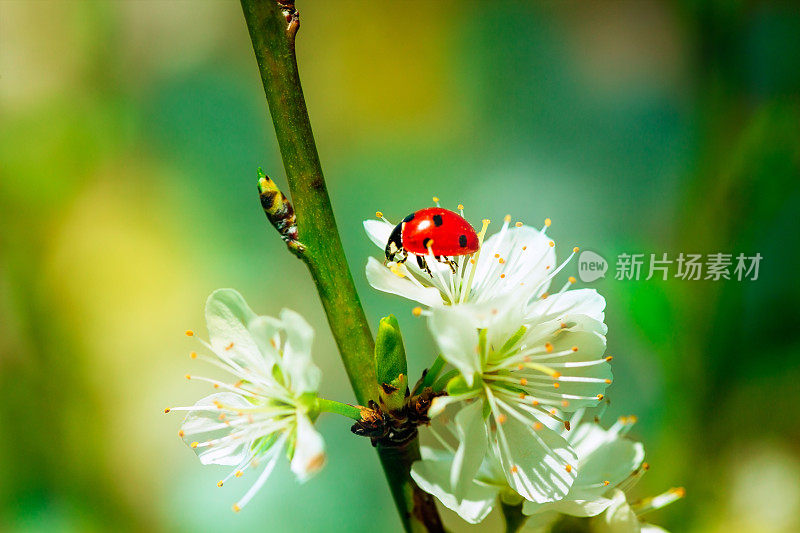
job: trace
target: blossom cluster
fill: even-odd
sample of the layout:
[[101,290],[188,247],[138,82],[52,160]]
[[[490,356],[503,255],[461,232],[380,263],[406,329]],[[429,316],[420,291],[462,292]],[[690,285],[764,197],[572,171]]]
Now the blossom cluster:
[[[446,395],[435,398],[428,415],[436,420],[430,429],[440,447],[423,449],[423,459],[415,464],[411,474],[419,486],[470,523],[481,522],[498,502],[521,506],[525,515],[535,516],[528,524],[544,527],[561,514],[587,517],[602,514],[612,531],[639,530],[642,526],[626,502],[624,492],[646,469],[643,446],[624,437],[634,418],[624,418],[605,431],[597,422],[580,422],[586,410],[602,404],[607,386],[612,383],[611,357],[606,356],[605,300],[594,289],[572,289],[575,277],[553,290],[553,281],[575,255],[577,246],[563,263],[556,263],[555,242],[546,234],[551,222],[548,218],[540,230],[505,218],[499,231],[486,239],[487,219],[478,235],[480,246],[478,252],[453,258],[454,266],[429,259],[430,274],[408,261],[400,264],[369,259],[365,271],[372,287],[420,303],[414,314],[424,316],[442,359],[454,369],[436,380]],[[382,218],[364,222],[365,230],[374,243],[382,248],[395,226]],[[664,496],[656,502],[664,504],[673,500]]]
[[[571,276],[559,287],[552,283],[579,250],[575,247],[564,262],[556,262],[555,243],[547,234],[551,221],[536,229],[506,217],[499,231],[487,238],[488,220],[484,220],[475,251],[453,257],[435,257],[430,246],[427,261],[406,261],[407,255],[386,252],[400,261],[367,259],[366,276],[372,288],[409,299],[419,305],[412,312],[425,320],[439,355],[422,381],[433,401],[419,421],[434,421],[427,430],[438,446],[422,448],[422,458],[413,465],[411,475],[417,485],[470,523],[479,523],[498,505],[518,507],[530,528],[546,529],[563,515],[592,517],[595,531],[659,531],[639,521],[639,515],[682,497],[682,488],[636,504],[629,504],[625,493],[647,469],[643,447],[626,436],[636,417],[623,417],[606,430],[588,413],[604,404],[606,389],[612,382],[611,357],[606,355],[605,299],[592,289],[572,289],[577,280]],[[255,314],[237,291],[223,288],[211,294],[205,307],[209,341],[200,340],[206,353],[191,352],[192,359],[202,359],[233,377],[229,380],[187,375],[188,380],[209,383],[216,391],[191,405],[164,409],[187,412],[178,434],[203,463],[230,467],[219,486],[252,470],[259,471],[249,489],[232,506],[239,512],[267,480],[280,457],[285,455],[300,482],[309,479],[325,465],[324,441],[313,425],[321,412],[336,412],[363,422],[365,409],[318,398],[321,373],[311,360],[313,329],[300,315],[285,308],[277,318]],[[388,250],[398,227],[381,217],[363,222],[367,235],[379,248]],[[193,330],[186,335],[199,339]]]

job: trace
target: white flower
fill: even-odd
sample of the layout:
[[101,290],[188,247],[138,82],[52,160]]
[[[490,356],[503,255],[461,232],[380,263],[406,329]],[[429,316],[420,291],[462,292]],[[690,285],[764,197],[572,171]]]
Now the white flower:
[[572,427],[570,431],[565,430],[562,434],[575,451],[578,457],[577,476],[569,492],[562,500],[545,504],[525,502],[522,510],[527,515],[553,512],[582,517],[598,515],[612,505],[612,500],[607,496],[609,492],[619,486],[632,484],[643,472],[644,448],[640,443],[624,438],[636,417],[622,417],[608,430],[602,428],[598,423],[588,422],[579,422],[584,412],[580,411],[571,419]]
[[[497,307],[499,301],[521,300],[531,304],[530,313],[535,316],[568,312],[588,314],[602,321],[603,300],[594,290],[584,289],[562,294],[569,287],[570,282],[560,290],[556,299],[554,295],[547,299],[547,293],[552,278],[561,271],[579,249],[574,248],[572,254],[556,268],[555,243],[545,234],[550,220],[539,230],[519,223],[510,227],[510,216],[506,216],[501,230],[484,241],[483,237],[489,221],[485,220],[483,229],[479,234],[480,250],[474,254],[454,257],[456,265],[455,273],[447,266],[430,257],[427,262],[432,272],[429,276],[411,259],[401,264],[391,263],[384,264],[371,256],[366,264],[366,276],[371,286],[378,290],[402,296],[431,308],[443,305],[478,304],[482,307]],[[383,251],[394,225],[383,219],[364,221],[365,230],[370,239]]]
[[[458,370],[447,386],[448,396],[436,398],[428,414],[433,417],[441,413],[446,406],[470,400],[481,406],[462,410],[456,417],[460,443],[453,464],[453,488],[458,499],[462,496],[460,491],[479,469],[488,444],[499,460],[509,485],[524,498],[540,504],[560,500],[567,494],[575,478],[576,455],[562,435],[551,427],[554,420],[564,422],[556,414],[556,408],[568,411],[597,404],[611,380],[610,364],[602,356],[605,349],[605,325],[585,315],[562,315],[553,320],[519,327],[526,308],[519,304],[488,310],[485,316],[464,306],[435,308],[430,313],[429,326],[443,358]],[[478,328],[481,322],[490,324],[487,328]]]
[[233,470],[218,485],[264,463],[263,469],[249,490],[233,507],[236,512],[246,505],[268,478],[282,452],[286,451],[291,459],[291,469],[302,482],[321,469],[325,461],[324,442],[312,425],[317,415],[316,399],[321,373],[311,360],[310,353],[314,330],[298,313],[284,309],[278,318],[255,315],[238,292],[228,289],[220,289],[211,294],[205,306],[210,343],[201,342],[213,353],[213,357],[199,356],[237,378],[231,383],[201,377],[186,375],[188,379],[208,382],[221,391],[201,399],[194,406],[166,409],[188,411],[179,434],[196,453],[202,463],[234,466]]

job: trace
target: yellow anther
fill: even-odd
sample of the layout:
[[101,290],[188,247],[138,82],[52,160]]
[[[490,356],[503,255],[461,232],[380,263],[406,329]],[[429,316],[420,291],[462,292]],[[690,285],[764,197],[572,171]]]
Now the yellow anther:
[[217,487],[222,487],[223,485],[223,480],[222,482],[221,480],[217,482]]
[[546,299],[549,295],[550,294],[546,292],[541,295],[541,299]]
[[510,470],[512,474],[513,473],[517,473],[518,471],[518,467],[515,465],[513,465]]
[[535,430],[539,430],[542,429],[543,425],[542,423],[538,422],[537,422],[533,425],[533,429]]
[[511,216],[510,214],[506,214],[504,218],[504,222],[509,223],[511,220]]
[[166,408],[164,408],[164,413],[169,413],[171,409],[168,407]]
[[677,497],[682,498],[686,495],[686,491],[684,487],[678,487],[670,489],[670,492],[676,495]]
[[183,430],[179,430],[178,435],[178,436],[182,438],[185,434]]
[[523,225],[523,223],[518,221],[518,222],[515,223],[515,226],[518,227],[522,227]]
[[551,343],[547,342],[545,345],[545,350],[549,353],[553,351],[553,346]]
[[433,202],[438,203],[440,201],[439,197],[435,196],[432,198]]
[[532,403],[533,406],[538,406],[539,404],[540,403],[536,400],[533,400]]
[[421,316],[422,312],[422,308],[420,307],[415,307],[414,309],[413,307],[412,314],[415,316]]
[[495,259],[497,259],[501,256],[499,255],[501,254],[497,253],[494,255]]
[[577,352],[578,351],[578,347],[576,346],[574,346],[570,349],[574,352]]
[[551,247],[554,247],[555,245],[554,241],[549,241],[548,245]]
[[199,355],[195,352],[193,351],[189,353],[191,359],[196,359],[198,356]]
[[577,246],[573,248],[573,252],[576,253],[579,251],[579,246],[578,248]]
[[241,510],[241,508],[238,504],[234,504],[232,507],[233,511],[237,513]]
[[556,383],[553,384],[554,388],[558,389],[560,386],[560,384],[556,382]]
[[610,485],[610,481],[609,480],[605,480],[604,482],[603,480],[603,485],[606,486]]
[[569,283],[573,284],[576,283],[576,278],[572,276],[571,275],[568,279]]
[[497,422],[500,424],[504,424],[507,420],[507,418],[505,414],[501,414],[497,416]]
[[518,394],[519,399],[524,400],[526,398],[526,394],[523,392],[522,392]]
[[225,348],[226,352],[227,351],[231,350],[234,346],[234,342],[232,340]]
[[501,274],[500,277],[501,279],[506,277],[506,276],[505,274]]
[[501,258],[498,260],[499,264],[504,264],[505,260],[504,258]]
[[200,442],[195,441],[190,444],[190,446],[191,448],[196,449],[198,447],[199,443]]
[[606,358],[605,356],[605,361],[610,362],[613,358],[613,356],[607,356]]
[[610,384],[611,383],[611,379],[606,378],[604,381],[606,384]]
[[235,472],[234,476],[238,478],[242,476],[243,474],[243,472],[239,470]]
[[597,397],[598,400],[603,400],[604,396],[603,394],[598,394]]
[[218,383],[214,383],[213,386],[216,390],[217,389],[219,388],[219,384]]
[[375,216],[378,218],[383,218],[384,215],[383,214],[381,211],[376,211]]
[[186,374],[185,377],[188,381],[189,380],[191,379],[191,375],[190,374]]
[[489,219],[483,219],[481,223],[488,226],[491,222],[491,220]]
[[552,223],[551,219],[550,218],[546,218],[544,222],[544,223],[546,227],[550,227]]
[[554,371],[552,375],[553,378],[556,379],[560,378],[562,374],[560,372],[556,371]]
[[186,330],[185,333],[185,335],[190,337],[193,336],[194,336],[194,332],[191,330]]
[[520,384],[521,386],[525,386],[529,383],[528,382],[526,378],[521,378],[520,380]]
[[635,415],[630,415],[628,418],[628,423],[633,424],[634,424],[638,421],[638,417]]
[[568,473],[572,471],[572,466],[568,464],[565,467],[566,472],[568,472]]
[[642,464],[642,468],[647,471],[648,469],[649,471],[650,467],[649,463],[645,462],[643,463]]

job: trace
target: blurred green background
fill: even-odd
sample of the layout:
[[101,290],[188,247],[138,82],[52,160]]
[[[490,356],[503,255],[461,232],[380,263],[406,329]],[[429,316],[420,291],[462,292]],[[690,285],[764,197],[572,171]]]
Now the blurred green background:
[[[396,312],[404,329],[413,377],[432,359],[432,344],[422,322],[410,316],[410,303],[370,290],[362,273],[367,256],[379,254],[363,234],[361,223],[378,209],[394,220],[440,196],[446,207],[462,203],[471,222],[507,214],[538,225],[548,216],[561,258],[574,244],[603,254],[612,264],[617,253],[760,253],[764,256],[758,281],[615,281],[612,276],[592,284],[608,298],[609,350],[616,375],[607,422],[624,413],[639,415],[632,435],[644,441],[652,468],[635,491],[641,497],[684,484],[688,497],[648,518],[676,532],[792,532],[800,530],[800,287],[798,281],[800,208],[800,11],[786,4],[737,1],[659,3],[337,2],[301,1],[302,24],[297,47],[305,93],[345,248],[370,320]],[[202,369],[187,356],[196,346],[181,333],[189,327],[204,331],[203,302],[218,286],[239,288],[257,312],[273,315],[286,305],[304,314],[318,330],[314,358],[325,371],[323,394],[338,400],[353,400],[309,276],[264,220],[256,195],[255,168],[259,165],[284,185],[282,167],[240,6],[234,2],[4,2],[0,5],[0,531],[364,531],[400,529],[378,462],[367,441],[351,437],[345,420],[324,416],[320,426],[329,447],[329,464],[319,476],[301,488],[283,465],[250,506],[236,516],[229,508],[253,479],[215,486],[221,471],[201,465],[177,437],[180,415],[162,415],[164,406],[191,403],[208,390],[182,376]]]

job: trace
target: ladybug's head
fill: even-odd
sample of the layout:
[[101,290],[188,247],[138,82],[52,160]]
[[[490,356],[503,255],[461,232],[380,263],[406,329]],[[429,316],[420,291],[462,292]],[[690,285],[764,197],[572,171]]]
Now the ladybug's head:
[[391,233],[385,248],[385,255],[388,261],[391,261],[401,263],[407,259],[407,254],[402,245],[402,236],[403,222],[399,223]]

